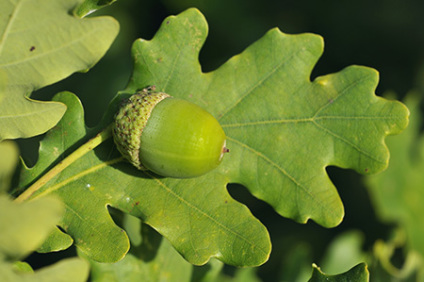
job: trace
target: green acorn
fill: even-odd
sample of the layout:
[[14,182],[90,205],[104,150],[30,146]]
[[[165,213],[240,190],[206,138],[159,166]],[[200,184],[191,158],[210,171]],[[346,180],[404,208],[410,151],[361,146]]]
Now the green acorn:
[[226,139],[224,131],[216,119],[209,113],[200,107],[188,101],[172,97],[166,93],[156,92],[152,86],[133,95],[123,103],[115,117],[115,122],[113,130],[113,137],[118,149],[125,158],[140,170],[150,170],[162,176],[180,178],[186,178],[199,176],[208,172],[215,168],[221,163],[223,156],[229,150],[225,147]]

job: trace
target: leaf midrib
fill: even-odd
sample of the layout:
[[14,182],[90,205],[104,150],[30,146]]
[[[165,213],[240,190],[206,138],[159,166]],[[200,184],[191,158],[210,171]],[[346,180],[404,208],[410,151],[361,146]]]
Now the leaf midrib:
[[[244,92],[246,93],[241,93],[239,94],[240,98],[236,100],[233,104],[226,108],[223,112],[218,115],[218,120],[220,120],[228,114],[231,110],[235,108],[245,99],[257,88],[263,84],[263,83],[269,79],[279,70],[285,65],[289,62],[290,62],[292,58],[298,55],[301,51],[305,51],[309,52],[309,50],[297,50],[299,51],[293,53],[288,57],[284,60],[283,60],[278,64],[274,66],[271,70],[266,73],[260,78],[249,88]],[[241,54],[234,57],[232,59],[243,56],[244,53]]]
[[241,127],[254,126],[271,125],[277,124],[300,123],[304,123],[311,122],[313,123],[319,120],[333,119],[338,120],[336,119],[343,120],[395,120],[399,118],[396,116],[321,116],[317,117],[313,117],[291,118],[286,118],[274,120],[268,120],[254,121],[238,123],[232,123],[220,124],[224,128],[232,128]]
[[16,5],[14,10],[6,27],[5,32],[4,32],[0,41],[0,57],[1,55],[3,50],[4,44],[8,36],[9,32],[10,28],[11,30],[12,25],[16,18],[16,16],[18,13],[21,7],[22,3],[22,1],[18,1],[17,5]]
[[59,52],[57,51],[61,50],[85,40],[87,37],[91,37],[93,33],[94,34],[97,34],[99,29],[94,28],[87,32],[83,34],[86,36],[80,36],[78,39],[69,41],[65,44],[63,44],[55,48],[51,48],[48,50],[40,54],[28,57],[22,60],[17,61],[4,64],[0,64],[0,67],[7,68],[13,67],[13,66],[25,63],[29,61],[38,59],[42,57],[50,55],[52,53]]
[[173,196],[186,206],[194,210],[194,211],[208,219],[217,226],[228,233],[233,234],[233,236],[238,238],[245,242],[249,245],[259,250],[266,256],[269,255],[267,251],[259,247],[254,244],[249,240],[240,234],[234,231],[198,207],[192,204],[188,201],[176,193],[166,185],[158,178],[156,178],[152,175],[148,173],[146,173],[150,176],[158,183],[158,185],[166,190],[166,192]]

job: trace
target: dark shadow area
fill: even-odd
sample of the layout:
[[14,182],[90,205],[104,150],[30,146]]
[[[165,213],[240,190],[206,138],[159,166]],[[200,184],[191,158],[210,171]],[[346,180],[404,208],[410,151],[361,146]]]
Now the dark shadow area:
[[[393,227],[382,223],[378,220],[367,192],[362,182],[362,177],[352,170],[345,170],[330,166],[327,170],[330,177],[337,188],[345,208],[345,216],[342,222],[339,226],[329,229],[321,226],[310,220],[305,224],[298,223],[290,219],[285,218],[276,213],[274,209],[266,203],[257,199],[243,186],[236,184],[229,184],[228,191],[233,198],[249,207],[254,216],[258,218],[266,227],[270,234],[272,245],[272,251],[269,261],[267,262],[258,269],[258,275],[265,281],[275,281],[276,274],[280,274],[283,262],[287,260],[287,255],[298,248],[303,248],[308,255],[310,260],[310,264],[320,262],[325,251],[334,238],[346,231],[353,230],[359,230],[364,234],[365,241],[363,247],[364,251],[370,251],[377,239],[387,239]],[[225,266],[224,270],[231,275],[234,271],[233,267],[229,266]]]
[[72,245],[72,246],[65,250],[57,252],[45,253],[40,253],[34,252],[23,261],[26,262],[35,270],[37,270],[41,268],[49,266],[60,261],[61,260],[68,258],[75,257],[77,254],[75,245]]

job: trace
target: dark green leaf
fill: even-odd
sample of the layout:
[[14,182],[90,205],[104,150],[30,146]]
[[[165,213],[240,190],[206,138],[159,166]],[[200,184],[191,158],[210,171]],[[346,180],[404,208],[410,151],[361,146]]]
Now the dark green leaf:
[[322,37],[311,34],[287,35],[274,28],[239,55],[232,58],[218,69],[209,73],[202,73],[198,59],[200,50],[206,38],[208,28],[205,19],[196,9],[190,9],[176,17],[168,17],[151,41],[137,40],[133,45],[134,72],[126,92],[132,93],[149,85],[155,85],[160,90],[174,96],[189,100],[205,108],[218,118],[228,137],[227,147],[231,150],[218,170],[230,182],[236,182],[244,185],[257,197],[269,203],[282,215],[305,223],[309,218],[326,227],[332,227],[340,223],[344,215],[343,205],[325,170],[330,165],[354,169],[361,173],[374,173],[387,168],[389,156],[384,140],[387,135],[399,133],[407,124],[408,111],[404,105],[375,96],[374,92],[378,81],[378,73],[373,69],[356,66],[348,67],[341,72],[316,78],[312,83],[309,79],[312,70],[323,50]]
[[309,282],[345,282],[349,282],[353,281],[358,282],[369,282],[369,273],[367,267],[365,263],[361,263],[351,269],[345,273],[336,275],[327,275],[321,271],[319,267],[314,264],[313,267],[313,271],[312,276]]
[[74,12],[76,16],[83,17],[96,11],[104,7],[112,4],[118,0],[83,0],[83,2],[76,8]]

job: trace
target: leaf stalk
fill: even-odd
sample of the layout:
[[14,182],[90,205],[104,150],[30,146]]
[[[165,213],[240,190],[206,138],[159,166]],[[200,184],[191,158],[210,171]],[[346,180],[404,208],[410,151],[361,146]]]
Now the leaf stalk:
[[26,190],[13,201],[17,202],[22,202],[31,198],[31,196],[48,182],[74,162],[89,152],[108,139],[112,136],[112,125],[110,125],[100,132],[94,137],[92,138],[73,152],[55,166],[35,182]]

